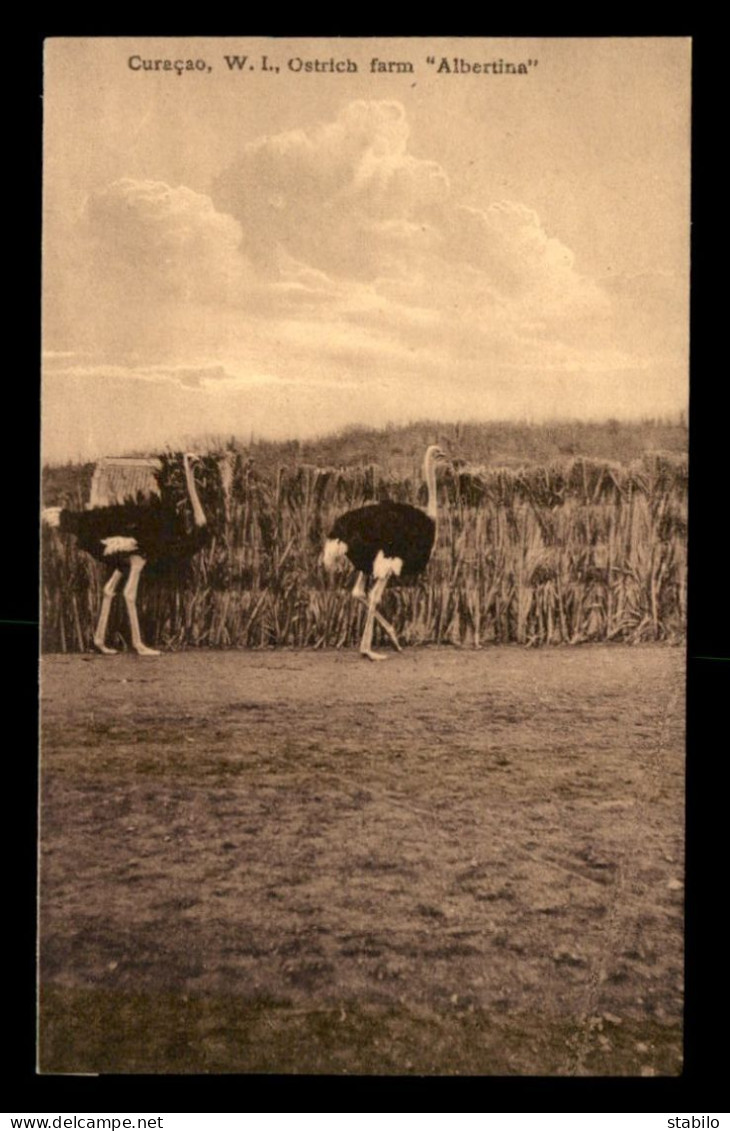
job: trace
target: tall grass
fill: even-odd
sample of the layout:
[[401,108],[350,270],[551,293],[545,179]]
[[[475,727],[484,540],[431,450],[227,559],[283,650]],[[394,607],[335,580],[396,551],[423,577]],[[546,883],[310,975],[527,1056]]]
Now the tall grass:
[[[579,458],[527,469],[463,468],[445,475],[439,486],[440,516],[437,544],[428,570],[411,586],[389,585],[382,608],[405,644],[447,643],[470,647],[512,642],[528,645],[613,641],[680,641],[685,631],[686,593],[687,467],[684,458],[654,455],[627,466]],[[323,541],[338,513],[385,497],[424,506],[425,494],[418,469],[398,478],[372,466],[340,470],[302,465],[258,473],[240,452],[205,457],[201,492],[214,534],[210,544],[183,570],[148,569],[142,576],[138,603],[144,638],[161,647],[348,647],[359,643],[364,609],[350,598],[351,576],[328,577],[320,562]],[[66,652],[90,649],[104,579],[101,567],[75,548],[73,539],[44,527],[42,577],[43,649]],[[111,642],[125,648],[128,631],[120,600],[110,623]],[[166,464],[167,485],[182,489],[179,468],[172,459]]]

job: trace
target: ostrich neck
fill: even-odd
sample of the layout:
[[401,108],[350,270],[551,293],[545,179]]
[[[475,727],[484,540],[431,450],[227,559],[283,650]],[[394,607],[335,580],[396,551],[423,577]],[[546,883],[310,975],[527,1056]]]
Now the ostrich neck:
[[437,503],[436,472],[435,465],[430,459],[426,459],[424,466],[424,476],[427,486],[427,500],[426,513],[435,523],[437,519]]
[[198,495],[193,473],[187,458],[184,458],[184,469],[188,491],[193,510],[195,525],[198,527],[205,525],[207,521]]

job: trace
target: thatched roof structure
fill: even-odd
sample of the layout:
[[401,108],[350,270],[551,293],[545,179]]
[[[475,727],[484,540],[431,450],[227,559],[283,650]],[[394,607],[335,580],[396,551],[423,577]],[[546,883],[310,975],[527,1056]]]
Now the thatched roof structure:
[[130,498],[137,500],[140,494],[145,497],[161,494],[155,474],[161,467],[161,462],[156,458],[107,457],[97,463],[92,479],[89,509],[121,503]]

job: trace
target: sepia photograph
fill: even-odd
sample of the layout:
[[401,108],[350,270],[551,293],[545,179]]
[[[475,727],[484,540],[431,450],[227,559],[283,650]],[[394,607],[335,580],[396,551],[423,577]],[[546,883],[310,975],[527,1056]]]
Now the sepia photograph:
[[680,1077],[684,1063],[688,419],[692,40],[682,37],[469,38],[59,37],[44,41],[43,145],[37,1072],[42,1075],[262,1074],[415,1077]]

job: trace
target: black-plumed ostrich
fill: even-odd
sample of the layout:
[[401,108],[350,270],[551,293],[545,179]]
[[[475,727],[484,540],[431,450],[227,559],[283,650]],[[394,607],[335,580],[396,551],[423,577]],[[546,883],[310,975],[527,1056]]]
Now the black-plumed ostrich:
[[[423,571],[428,564],[436,538],[437,518],[436,465],[450,462],[437,445],[430,445],[424,457],[424,476],[428,491],[426,511],[408,504],[386,501],[361,507],[339,517],[327,537],[323,557],[324,566],[331,570],[346,556],[358,571],[352,596],[367,607],[367,615],[360,647],[361,655],[371,660],[383,660],[387,657],[372,651],[373,628],[376,620],[386,632],[397,650],[401,650],[394,627],[377,611],[390,577],[411,577]],[[369,594],[366,587],[366,576],[372,583]]]
[[128,502],[82,511],[49,508],[42,513],[44,521],[76,536],[78,547],[107,565],[111,571],[104,586],[100,613],[94,636],[94,645],[103,654],[112,655],[116,650],[106,646],[106,635],[111,605],[121,578],[128,573],[124,594],[130,625],[132,646],[139,655],[160,655],[157,651],[146,646],[142,641],[137,611],[137,593],[140,575],[148,562],[173,562],[191,558],[209,540],[209,527],[197,491],[192,468],[198,457],[187,453],[183,457],[183,468],[192,515],[192,524],[186,513],[186,499],[180,504],[167,497],[152,496],[141,502]]

